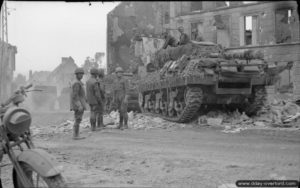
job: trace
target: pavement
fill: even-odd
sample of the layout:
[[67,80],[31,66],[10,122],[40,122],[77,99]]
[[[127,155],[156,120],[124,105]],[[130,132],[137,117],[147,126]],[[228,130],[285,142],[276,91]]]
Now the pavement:
[[[86,137],[86,139],[73,141],[71,132],[64,132],[34,137],[34,142],[38,148],[44,149],[56,157],[59,163],[64,166],[63,175],[70,187],[196,187],[215,188],[234,184],[237,180],[270,179],[276,179],[299,180],[300,170],[300,144],[299,130],[283,129],[270,129],[266,130],[250,129],[231,134],[222,132],[223,129],[219,127],[186,125],[188,126],[172,126],[165,129],[130,129],[122,131],[113,128],[95,132],[90,132],[89,128],[81,129],[81,135]],[[71,112],[60,113],[33,113],[33,125],[48,128],[52,125],[61,123],[73,117]],[[11,166],[1,168],[4,187],[12,187],[11,178]],[[8,162],[6,155],[3,162]],[[89,117],[87,112],[85,118]]]

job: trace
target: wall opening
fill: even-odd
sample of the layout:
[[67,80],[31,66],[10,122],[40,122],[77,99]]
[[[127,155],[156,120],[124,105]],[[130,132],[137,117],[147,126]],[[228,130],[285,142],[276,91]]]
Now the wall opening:
[[291,42],[292,36],[291,20],[292,14],[292,9],[290,8],[287,8],[283,9],[279,9],[275,11],[275,34],[276,42],[277,44],[282,43],[286,43]]
[[251,45],[252,43],[252,16],[245,16],[245,45]]
[[204,31],[203,24],[202,22],[197,22],[195,23],[191,23],[191,40],[198,41],[204,41],[203,35]]
[[240,23],[240,44],[241,46],[248,45],[257,45],[258,41],[258,16],[256,15],[250,15],[242,17],[241,16]]

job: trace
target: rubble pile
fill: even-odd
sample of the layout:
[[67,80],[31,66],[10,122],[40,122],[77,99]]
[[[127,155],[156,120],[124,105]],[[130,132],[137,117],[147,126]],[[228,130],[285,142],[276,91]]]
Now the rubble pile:
[[287,100],[278,99],[274,98],[273,101],[266,105],[259,113],[258,117],[255,118],[265,121],[269,123],[274,127],[290,127],[297,126],[300,121],[300,107],[296,104],[291,101]]
[[[146,116],[142,114],[138,113],[135,113],[132,111],[128,113],[128,124],[129,128],[134,129],[142,129],[146,130],[149,129],[158,128],[167,129],[171,127],[179,127],[183,128],[185,126],[184,124],[174,123],[170,122],[158,117]],[[106,124],[108,128],[112,128],[116,127],[119,123],[119,116],[118,112],[114,111],[108,115],[104,117],[104,124]]]
[[[31,127],[31,133],[33,136],[37,135],[41,136],[45,135],[49,135],[53,134],[60,133],[72,132],[74,121],[68,120],[66,120],[66,121],[58,125],[47,125],[42,127],[34,126]],[[80,127],[84,129],[89,128],[90,128],[90,125],[89,118],[85,118],[87,119],[83,119],[80,125]]]
[[298,127],[300,120],[300,107],[294,103],[290,101],[280,100],[275,100],[271,103],[267,104],[260,110],[256,116],[250,118],[244,112],[240,113],[238,110],[231,112],[226,113],[221,111],[211,111],[205,115],[201,115],[198,119],[198,125],[220,126],[225,128],[223,132],[230,133],[240,132],[241,130],[254,127],[258,128],[277,127],[283,128],[292,127]]
[[[183,124],[169,122],[158,117],[145,116],[145,115],[131,111],[131,112],[128,113],[128,124],[129,128],[134,129],[142,129],[146,130],[156,128],[167,129],[171,127],[180,127],[182,128],[186,126]],[[52,125],[40,127],[36,126],[31,126],[31,132],[33,136],[37,135],[41,136],[48,135],[52,135],[58,133],[65,133],[72,132],[74,121],[72,120],[66,120],[66,121],[58,125]],[[106,126],[106,128],[116,128],[119,124],[119,113],[116,111],[112,111],[110,114],[104,115],[104,123]],[[90,129],[90,122],[89,118],[84,118],[86,119],[83,119],[80,125],[81,130],[82,129]]]

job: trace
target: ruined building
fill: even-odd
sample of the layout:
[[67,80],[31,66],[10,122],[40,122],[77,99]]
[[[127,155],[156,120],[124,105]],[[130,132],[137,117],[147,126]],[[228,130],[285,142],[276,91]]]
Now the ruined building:
[[4,42],[1,39],[0,42],[0,101],[2,101],[2,102],[8,98],[11,95],[12,91],[13,74],[15,70],[15,56],[17,52],[17,51],[16,47],[11,45],[11,44]]
[[50,74],[48,77],[49,83],[57,87],[57,92],[58,96],[60,95],[63,88],[68,87],[71,85],[71,81],[75,79],[74,70],[78,67],[75,63],[73,58],[71,57],[62,57],[60,65],[55,68]]
[[29,77],[28,82],[30,83],[34,83],[36,85],[49,85],[49,81],[48,78],[51,72],[52,71],[34,71],[34,73],[31,69],[29,72]]
[[[130,53],[129,44],[130,40],[133,36],[133,32],[131,28],[138,27],[142,34],[146,35],[150,33],[155,37],[159,37],[159,32],[165,29],[170,29],[172,35],[178,39],[180,34],[177,30],[178,26],[183,26],[185,31],[193,41],[208,41],[220,44],[228,51],[244,50],[249,49],[258,49],[262,51],[266,60],[272,65],[280,64],[284,64],[290,61],[294,62],[293,70],[284,71],[280,76],[281,78],[276,87],[278,88],[288,85],[293,85],[293,92],[296,100],[300,100],[300,71],[299,54],[300,50],[299,31],[299,17],[297,1],[255,1],[248,3],[241,1],[176,1],[170,2],[138,2],[125,2],[116,7],[108,16],[107,61],[110,66],[117,64],[127,67],[130,60],[135,58]],[[152,25],[154,29],[150,31],[148,25]],[[152,10],[155,6],[163,8]],[[145,8],[141,11],[137,11],[141,7]]]
[[107,65],[108,73],[112,73],[117,66],[121,66],[125,71],[130,72],[136,72],[138,67],[141,60],[135,58],[134,50],[131,45],[131,42],[135,35],[139,35],[143,37],[159,37],[164,30],[164,18],[169,16],[168,14],[170,7],[169,8],[170,2],[121,2],[118,6],[107,15]]

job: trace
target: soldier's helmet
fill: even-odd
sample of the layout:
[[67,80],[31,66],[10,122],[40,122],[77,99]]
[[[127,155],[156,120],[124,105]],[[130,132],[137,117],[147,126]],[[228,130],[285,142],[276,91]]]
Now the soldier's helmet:
[[94,74],[98,75],[98,69],[96,68],[91,68],[90,70],[90,74]]
[[84,69],[82,68],[76,68],[75,70],[75,74],[84,74]]
[[115,70],[116,73],[121,72],[123,72],[123,69],[121,67],[117,67]]
[[98,75],[101,77],[104,77],[104,69],[99,69],[98,71]]

